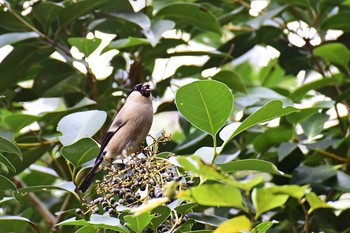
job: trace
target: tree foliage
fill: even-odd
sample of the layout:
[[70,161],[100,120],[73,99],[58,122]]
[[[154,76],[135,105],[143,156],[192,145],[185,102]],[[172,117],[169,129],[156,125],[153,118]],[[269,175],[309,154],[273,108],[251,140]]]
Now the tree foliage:
[[[349,126],[350,27],[348,23],[350,0],[251,1],[245,0],[226,1],[198,0],[179,1],[161,0],[148,1],[106,0],[52,1],[9,1],[0,1],[0,194],[0,232],[157,232],[294,232],[349,232],[350,153]],[[169,125],[174,131],[152,132],[153,144],[148,140],[148,152],[165,166],[173,168],[176,177],[170,182],[164,180],[160,195],[150,188],[155,198],[137,207],[113,210],[107,214],[89,209],[89,201],[98,198],[94,188],[86,195],[75,190],[98,151],[98,143],[129,89],[144,80],[150,82],[154,88],[155,124],[163,125],[161,115],[168,112],[178,117]],[[260,8],[255,7],[257,3],[266,4]],[[108,199],[108,206],[116,202]]]

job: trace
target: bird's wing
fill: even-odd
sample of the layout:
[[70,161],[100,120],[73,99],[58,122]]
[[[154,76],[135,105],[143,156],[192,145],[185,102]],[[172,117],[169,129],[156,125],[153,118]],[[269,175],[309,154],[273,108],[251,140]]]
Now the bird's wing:
[[102,160],[104,155],[105,155],[104,150],[105,148],[108,144],[111,139],[117,131],[125,125],[127,121],[125,121],[117,120],[113,125],[113,126],[112,130],[108,131],[103,140],[101,144],[99,153],[95,161],[95,164],[97,164],[101,163]]

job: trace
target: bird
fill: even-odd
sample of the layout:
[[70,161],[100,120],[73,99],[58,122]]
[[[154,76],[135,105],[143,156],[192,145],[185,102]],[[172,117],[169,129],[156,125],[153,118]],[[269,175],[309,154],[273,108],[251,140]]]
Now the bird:
[[93,181],[97,173],[101,170],[100,166],[107,166],[117,159],[125,158],[126,156],[136,152],[140,147],[141,143],[144,142],[150,130],[153,120],[153,112],[151,92],[149,84],[145,83],[140,83],[133,88],[127,98],[124,105],[117,114],[111,124],[101,144],[100,149],[94,164],[88,174],[79,186],[79,190],[85,193]]

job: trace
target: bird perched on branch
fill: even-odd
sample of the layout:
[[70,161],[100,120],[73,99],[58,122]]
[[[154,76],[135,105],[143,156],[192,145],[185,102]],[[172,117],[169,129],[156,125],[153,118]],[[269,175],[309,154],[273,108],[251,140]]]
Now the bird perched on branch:
[[125,103],[115,117],[101,145],[99,153],[92,168],[79,187],[82,192],[86,191],[92,183],[97,172],[99,172],[101,164],[106,166],[110,164],[116,159],[123,158],[132,153],[136,152],[139,148],[140,144],[144,141],[151,127],[153,119],[153,111],[149,84],[145,83],[143,84],[139,84],[134,87],[127,98]]

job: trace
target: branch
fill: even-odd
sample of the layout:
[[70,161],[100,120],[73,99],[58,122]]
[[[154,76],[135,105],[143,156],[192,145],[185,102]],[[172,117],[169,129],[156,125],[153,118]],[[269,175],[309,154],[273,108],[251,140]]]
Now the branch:
[[350,164],[350,159],[345,158],[340,156],[333,153],[328,152],[324,150],[317,148],[313,149],[314,151],[326,156],[327,156],[339,161]]
[[[25,195],[25,196],[34,206],[35,208],[38,212],[43,218],[45,222],[45,223],[51,227],[55,222],[55,217],[48,209],[40,200],[34,193],[30,192]],[[28,187],[20,179],[16,177],[12,177],[11,180],[16,184],[17,188],[23,188]]]

